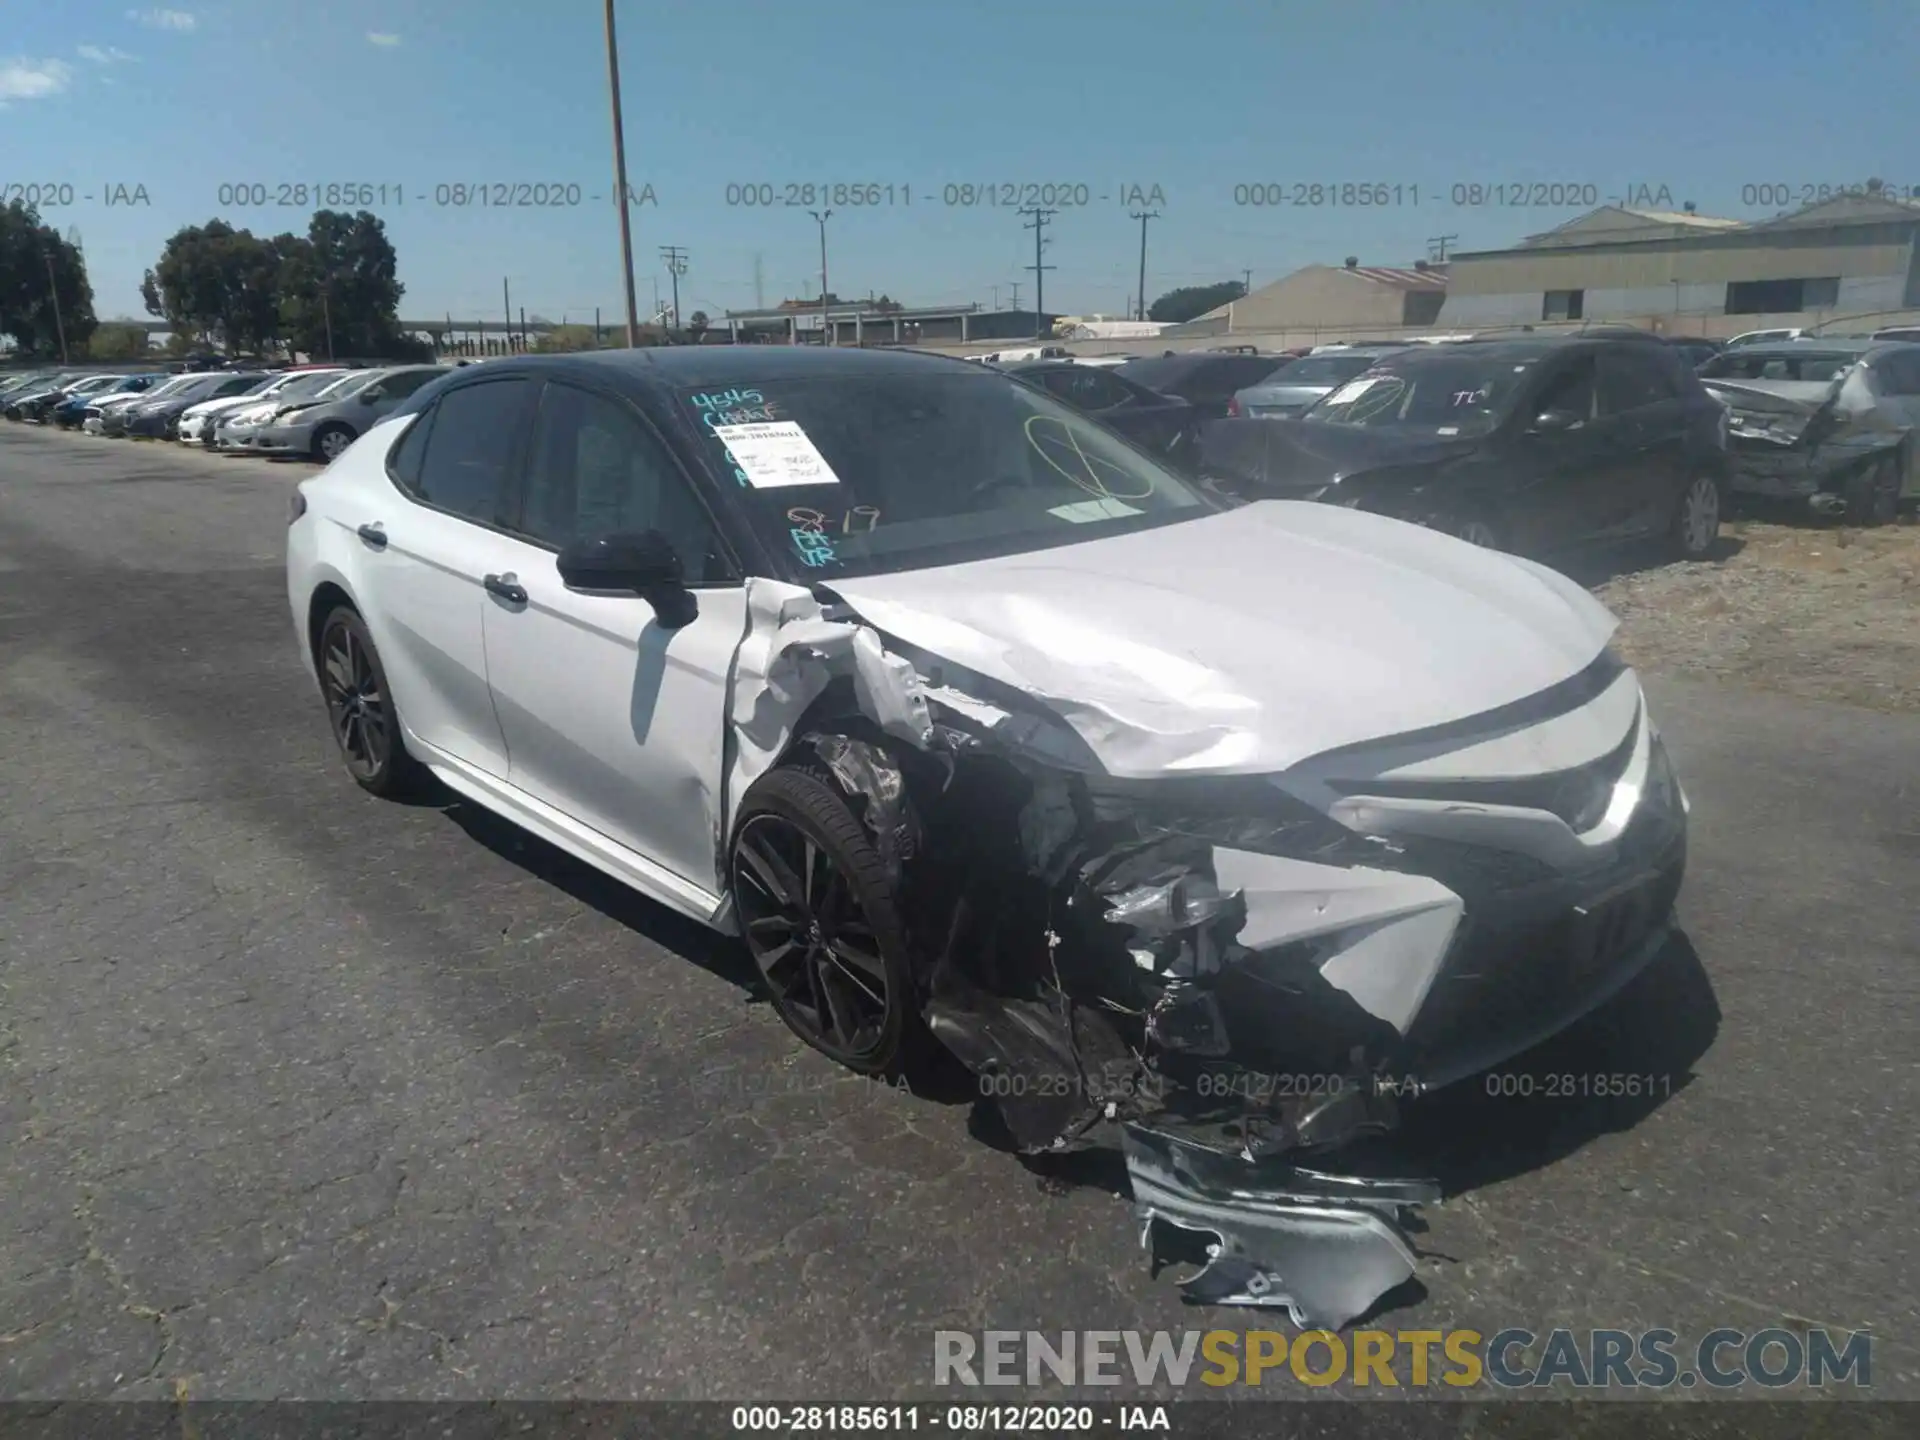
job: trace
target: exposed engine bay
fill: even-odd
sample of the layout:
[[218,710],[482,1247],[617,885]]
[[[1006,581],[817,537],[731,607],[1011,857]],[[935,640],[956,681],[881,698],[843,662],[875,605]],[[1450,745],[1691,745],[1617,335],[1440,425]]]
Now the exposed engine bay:
[[730,807],[762,773],[797,756],[830,772],[866,827],[894,885],[913,947],[920,1015],[928,1031],[976,1075],[1018,1149],[1038,1154],[1117,1142],[1125,1159],[1143,1244],[1158,1257],[1169,1227],[1206,1235],[1209,1263],[1183,1286],[1191,1302],[1284,1306],[1298,1325],[1343,1326],[1416,1272],[1417,1207],[1440,1200],[1438,1184],[1416,1176],[1340,1173],[1340,1151],[1399,1126],[1404,1101],[1516,1053],[1599,1003],[1639,971],[1664,942],[1684,863],[1684,801],[1641,702],[1637,680],[1606,653],[1559,686],[1475,721],[1338,748],[1274,774],[1149,773],[1153,736],[1137,735],[1133,779],[1113,775],[1086,736],[1040,698],[881,632],[835,592],[755,581],[732,703]]

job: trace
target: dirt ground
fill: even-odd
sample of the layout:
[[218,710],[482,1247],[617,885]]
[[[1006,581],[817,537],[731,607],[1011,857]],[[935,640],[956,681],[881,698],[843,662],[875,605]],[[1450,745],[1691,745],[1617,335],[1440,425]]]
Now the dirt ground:
[[1920,523],[1909,513],[1899,525],[1873,529],[1845,528],[1808,519],[1755,516],[1729,518],[1722,533],[1723,558],[1705,563],[1663,565],[1620,574],[1595,585],[1595,592],[1622,620],[1617,646],[1628,662],[1645,671],[1708,677],[1800,697],[1840,701],[1882,710],[1920,712]]

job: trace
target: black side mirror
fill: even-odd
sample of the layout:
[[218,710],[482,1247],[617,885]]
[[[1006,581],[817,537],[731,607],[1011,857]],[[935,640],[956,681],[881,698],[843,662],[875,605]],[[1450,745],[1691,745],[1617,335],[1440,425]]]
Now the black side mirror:
[[359,397],[362,404],[372,405],[384,398],[384,394],[379,387],[372,387],[361,392]]
[[1550,408],[1539,413],[1528,428],[1529,434],[1546,435],[1563,433],[1583,425],[1585,417],[1571,410]]
[[658,530],[636,533],[617,533],[574,542],[561,551],[556,562],[562,582],[572,591],[638,595],[647,600],[664,628],[679,629],[698,617],[697,599],[686,585],[680,558],[671,543]]

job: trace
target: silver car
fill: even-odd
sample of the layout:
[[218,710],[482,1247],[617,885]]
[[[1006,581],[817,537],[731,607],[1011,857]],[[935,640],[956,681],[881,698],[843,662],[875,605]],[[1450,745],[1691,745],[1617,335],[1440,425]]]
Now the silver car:
[[1365,372],[1380,358],[1409,348],[1403,345],[1380,345],[1321,350],[1291,361],[1262,383],[1238,391],[1229,404],[1228,415],[1239,418],[1294,418],[1342,384]]
[[1727,408],[1734,491],[1804,502],[1817,512],[1843,515],[1856,525],[1892,522],[1902,502],[1920,496],[1920,344],[1864,340],[1803,338],[1772,345],[1750,345],[1722,352],[1699,368],[1700,380]]
[[364,433],[424,385],[452,371],[451,365],[398,367],[360,372],[352,383],[340,384],[315,400],[281,412],[255,434],[251,448],[257,454],[305,458],[330,464]]

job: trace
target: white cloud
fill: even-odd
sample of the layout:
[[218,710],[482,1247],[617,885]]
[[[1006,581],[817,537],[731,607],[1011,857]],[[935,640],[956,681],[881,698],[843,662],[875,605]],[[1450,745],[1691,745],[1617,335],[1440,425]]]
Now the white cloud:
[[193,31],[197,25],[196,17],[190,12],[164,8],[142,10],[129,10],[126,17],[150,28],[180,31]]
[[134,60],[136,57],[130,53],[113,46],[104,47],[92,45],[79,45],[77,51],[81,58],[95,64],[106,65]]
[[31,100],[47,98],[64,92],[72,77],[72,67],[60,60],[0,59],[0,105],[17,100]]
[[366,38],[373,45],[385,48],[398,47],[401,43],[401,37],[397,34],[378,32],[367,32]]

